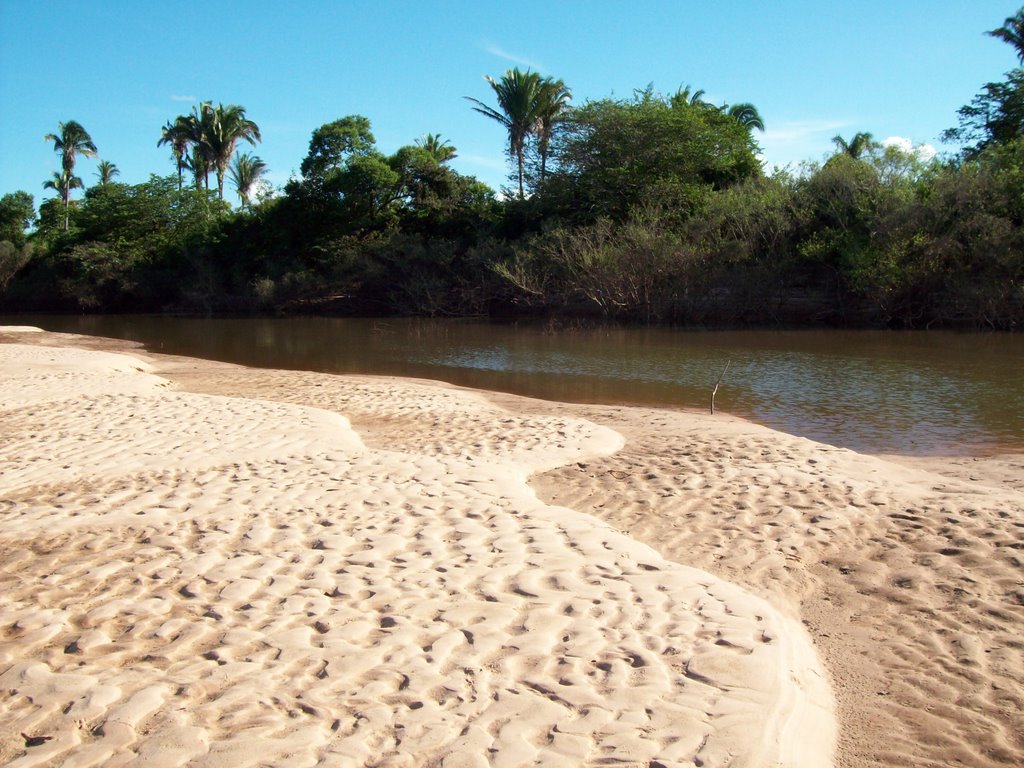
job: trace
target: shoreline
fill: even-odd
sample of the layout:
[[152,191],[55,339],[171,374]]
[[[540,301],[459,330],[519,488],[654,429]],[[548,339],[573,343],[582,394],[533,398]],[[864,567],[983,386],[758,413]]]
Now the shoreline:
[[[176,389],[218,396],[231,394],[344,413],[361,440],[373,450],[448,457],[456,435],[470,449],[521,464],[534,449],[526,474],[539,501],[573,509],[651,547],[669,563],[685,563],[736,585],[807,629],[830,674],[838,704],[839,734],[835,765],[931,765],[952,755],[964,765],[1010,765],[1024,757],[1019,714],[1024,695],[1021,644],[1013,636],[1023,617],[1024,593],[1013,560],[1023,538],[1024,498],[1016,487],[1015,457],[1001,457],[1000,473],[979,473],[978,462],[939,477],[922,469],[796,438],[728,416],[627,407],[570,405],[404,380],[248,369],[230,365],[159,356],[113,341],[114,347],[151,362],[157,375],[176,382]],[[550,430],[550,417],[575,424],[581,420],[624,436],[624,446],[567,459],[564,447],[546,463],[536,459],[536,440]],[[459,421],[450,410],[424,421],[423,397],[432,392],[476,397],[521,419],[516,430],[482,427],[490,418]],[[399,386],[415,388],[420,394],[397,411],[365,394]],[[363,384],[363,398],[326,394],[331,379]],[[792,747],[807,738],[807,727],[783,737]],[[953,692],[959,702],[949,708],[938,704]],[[793,755],[783,764],[802,764]]]

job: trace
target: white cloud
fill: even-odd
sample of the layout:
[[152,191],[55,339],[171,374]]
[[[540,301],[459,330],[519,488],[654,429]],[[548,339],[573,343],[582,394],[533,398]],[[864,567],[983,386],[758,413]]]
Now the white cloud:
[[781,123],[778,127],[773,127],[769,124],[763,136],[764,141],[779,144],[800,144],[820,137],[824,134],[831,134],[826,137],[830,140],[835,132],[850,125],[850,121],[832,120],[805,120]]
[[489,43],[484,43],[483,48],[486,52],[513,63],[521,65],[533,70],[538,71],[543,70],[542,66],[532,61],[525,58],[508,52],[496,45]]
[[192,96],[175,95],[171,95],[171,100],[177,102],[195,102],[197,101],[196,97]]
[[927,161],[932,159],[937,155],[937,151],[935,147],[927,143],[918,145],[915,145],[911,139],[905,137],[895,136],[889,136],[881,142],[883,146],[887,147],[891,146],[896,147],[907,154],[915,154],[920,160]]
[[768,121],[767,129],[763,134],[755,132],[754,136],[762,148],[762,153],[759,157],[767,168],[780,169],[797,166],[804,161],[816,161],[829,152],[832,145],[832,138],[852,124],[849,120],[810,119],[787,121],[774,124]]

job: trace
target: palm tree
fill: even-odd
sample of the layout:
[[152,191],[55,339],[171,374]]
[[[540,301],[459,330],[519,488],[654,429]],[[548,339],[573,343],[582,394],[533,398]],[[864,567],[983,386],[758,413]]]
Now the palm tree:
[[212,166],[217,176],[219,198],[223,199],[224,177],[238,141],[244,140],[255,146],[256,142],[261,141],[260,131],[256,123],[246,118],[244,106],[232,105],[225,106],[219,103],[215,108],[208,102],[203,105],[203,140],[208,167]]
[[839,150],[839,154],[845,154],[854,159],[859,159],[865,152],[869,151],[876,146],[871,133],[865,132],[859,132],[853,136],[848,143],[841,135],[834,136],[832,140]]
[[757,108],[752,103],[740,103],[723,107],[723,111],[725,111],[749,130],[754,128],[764,133],[765,129],[764,123]]
[[457,156],[455,147],[451,145],[449,141],[441,139],[441,134],[436,134],[428,133],[423,138],[415,140],[415,144],[426,151],[440,164],[446,163]]
[[43,183],[43,189],[53,189],[60,195],[65,207],[65,212],[64,231],[69,230],[69,208],[70,194],[73,189],[83,188],[83,184],[80,178],[71,174],[67,169],[62,169],[62,171],[53,173],[53,178]]
[[196,189],[204,188],[209,190],[209,173],[214,166],[212,146],[210,142],[210,137],[214,130],[214,110],[211,102],[207,101],[193,107],[192,114],[178,118],[183,120],[190,152],[188,162],[188,167],[194,174]]
[[702,98],[705,94],[704,89],[692,90],[690,84],[680,88],[668,100],[670,107],[681,107],[686,106],[706,108],[713,106]]
[[1024,66],[1024,8],[1021,8],[1015,15],[1005,19],[1003,26],[991,31],[987,32],[988,35],[1004,41],[1013,46],[1017,54],[1019,62]]
[[169,143],[175,160],[178,177],[178,188],[180,193],[182,186],[182,172],[190,167],[189,160],[189,151],[192,132],[189,116],[179,116],[173,121],[168,121],[161,130],[161,137],[157,145],[158,147]]
[[499,109],[495,109],[472,97],[465,97],[475,104],[474,110],[504,126],[508,133],[509,151],[517,160],[519,197],[524,199],[524,149],[527,138],[535,128],[537,120],[538,95],[541,88],[541,77],[536,73],[515,68],[507,71],[501,80],[495,80],[489,76],[485,77],[497,98]]
[[100,160],[97,165],[97,174],[100,186],[106,185],[112,182],[115,177],[121,174],[115,163],[105,160]]
[[58,123],[59,134],[46,134],[43,140],[54,142],[54,151],[61,155],[62,174],[54,173],[54,180],[45,182],[44,187],[54,189],[60,192],[65,205],[65,231],[68,227],[68,213],[71,190],[82,186],[81,180],[74,176],[74,168],[78,154],[88,157],[96,156],[97,149],[90,135],[80,124],[73,120]]
[[91,158],[96,155],[97,149],[91,137],[83,127],[75,121],[58,122],[59,134],[47,134],[43,140],[54,142],[54,151],[61,155],[62,168],[72,175],[78,154]]
[[231,178],[243,208],[250,208],[250,196],[254,188],[262,178],[267,168],[266,164],[258,157],[248,153],[235,155],[234,162],[229,169]]
[[567,88],[561,79],[557,80],[548,77],[541,80],[537,95],[536,118],[536,123],[533,130],[537,137],[537,146],[540,157],[540,181],[543,185],[546,174],[546,167],[550,143],[556,124],[562,120],[572,97],[571,91]]

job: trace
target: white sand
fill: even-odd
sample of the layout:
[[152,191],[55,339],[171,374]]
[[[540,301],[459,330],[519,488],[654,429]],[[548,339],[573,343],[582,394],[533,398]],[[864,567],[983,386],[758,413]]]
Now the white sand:
[[[689,565],[707,559],[705,553],[651,547],[627,525],[539,501],[527,479],[538,471],[568,472],[628,454],[621,433],[574,415],[507,410],[476,393],[414,382],[242,369],[209,363],[61,348],[81,339],[36,333],[0,349],[0,763],[11,766],[526,766],[829,766],[836,736],[828,678],[802,625],[798,599],[784,591],[748,589]],[[616,486],[602,505],[629,508],[633,501]],[[19,734],[50,739],[29,747]]]

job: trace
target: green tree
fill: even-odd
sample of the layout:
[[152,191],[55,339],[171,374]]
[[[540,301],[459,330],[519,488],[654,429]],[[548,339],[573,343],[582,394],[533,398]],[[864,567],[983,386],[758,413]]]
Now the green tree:
[[427,133],[424,137],[415,141],[416,146],[420,147],[430,154],[437,163],[446,163],[457,156],[455,147],[452,146],[449,141],[442,139],[440,134]]
[[359,228],[378,227],[386,223],[393,203],[398,200],[399,192],[400,175],[393,169],[385,156],[377,151],[352,157],[344,169],[339,172],[336,178],[336,188],[340,192],[344,210],[353,224]]
[[[679,88],[668,100],[669,105],[674,108],[693,107],[705,109],[710,109],[714,107],[703,98],[706,92],[702,89],[694,90],[690,85],[686,85]],[[648,85],[648,89],[644,93],[653,96],[653,87]]]
[[188,169],[193,172],[196,190],[202,189],[209,190],[209,174],[213,167],[212,150],[209,139],[213,129],[213,117],[212,106],[210,102],[204,102],[193,108],[192,113],[184,117],[184,125],[187,130],[189,152]]
[[256,123],[246,117],[245,108],[237,105],[228,105],[218,104],[215,108],[208,101],[204,106],[203,135],[202,139],[208,163],[216,173],[219,199],[224,199],[224,181],[228,166],[239,141],[247,141],[253,146],[261,140],[260,131]]
[[472,177],[462,176],[438,159],[438,153],[418,141],[416,145],[401,147],[387,162],[399,174],[398,199],[402,205],[403,228],[434,235],[465,225],[475,217],[477,222],[488,217],[493,199],[492,191]]
[[112,183],[114,178],[121,174],[115,163],[105,160],[100,160],[97,165],[97,170],[98,184],[103,185]]
[[8,241],[19,247],[24,245],[26,239],[25,230],[32,226],[36,219],[33,196],[29,193],[21,191],[3,195],[0,199],[0,241]]
[[965,147],[965,154],[969,157],[976,156],[988,147],[1009,144],[1024,135],[1024,69],[1017,68],[1009,72],[1005,81],[987,83],[971,102],[958,110],[958,127],[947,130],[943,135],[944,140],[959,143]]
[[193,108],[191,114],[180,116],[163,127],[158,145],[170,144],[176,162],[180,184],[182,171],[187,168],[193,172],[197,189],[204,188],[209,189],[208,175],[211,171],[216,173],[218,197],[223,200],[225,178],[229,164],[239,141],[246,141],[253,145],[262,139],[257,124],[247,118],[244,107],[233,105],[214,104],[205,100]]
[[175,160],[178,182],[179,192],[182,186],[182,177],[183,171],[189,169],[189,152],[194,132],[191,123],[190,116],[179,116],[173,121],[168,121],[161,130],[161,137],[156,146],[170,145]]
[[556,126],[563,120],[567,112],[572,95],[562,80],[554,80],[549,77],[541,80],[537,93],[536,120],[533,130],[537,138],[537,149],[540,160],[539,182],[542,186],[547,176],[547,165],[551,142]]
[[831,140],[836,146],[840,154],[844,154],[856,160],[860,158],[877,146],[871,133],[865,132],[857,133],[848,141],[838,134]]
[[[393,221],[396,214],[395,207],[401,198],[401,175],[389,158],[376,150],[370,122],[365,116],[351,115],[320,127],[313,132],[309,150],[301,165],[303,181],[288,183],[286,192],[290,200],[298,203],[303,216],[314,213],[313,228],[320,230],[338,229],[348,234],[356,231],[381,229]],[[436,163],[425,149],[414,148],[424,157]]]
[[87,131],[77,121],[58,122],[59,132],[56,134],[47,134],[43,140],[53,142],[55,152],[61,156],[62,173],[54,173],[54,179],[45,183],[44,188],[53,188],[61,194],[65,209],[65,229],[68,229],[68,212],[70,205],[70,190],[82,187],[81,180],[74,176],[74,172],[77,156],[94,157],[97,152],[96,146]]
[[987,32],[988,35],[1004,41],[1013,47],[1020,63],[1024,66],[1024,6],[1016,14],[1005,19],[1004,23],[1001,27]]
[[758,110],[753,104],[744,102],[724,107],[723,111],[738,121],[748,129],[755,129],[763,133],[766,129],[762,118]]
[[[181,302],[189,291],[206,290],[200,286],[215,269],[208,261],[227,217],[220,215],[231,209],[212,192],[178,191],[175,175],[134,185],[116,183],[91,187],[76,210],[75,227],[66,235],[48,240],[48,252],[32,272],[32,279],[38,282],[38,299],[62,308],[119,310],[161,307]],[[208,293],[219,295],[224,289],[215,280]]]
[[303,160],[300,169],[304,178],[308,180],[318,179],[322,181],[334,170],[340,169],[353,156],[368,154],[373,151],[375,144],[369,119],[359,115],[351,115],[321,126],[313,132],[307,155]]
[[82,180],[78,177],[71,174],[65,169],[61,171],[53,173],[53,178],[43,183],[44,189],[52,189],[58,193],[63,203],[64,209],[64,217],[63,228],[66,232],[69,228],[70,194],[72,190],[83,188]]
[[508,152],[516,160],[519,199],[525,198],[524,176],[524,155],[527,138],[536,130],[542,85],[542,79],[539,74],[514,68],[507,71],[499,81],[489,76],[484,77],[494,92],[498,105],[496,109],[473,97],[465,97],[475,104],[473,110],[495,121],[506,129],[508,136]]
[[739,181],[761,174],[750,132],[736,120],[716,109],[684,107],[672,97],[666,101],[649,90],[638,92],[632,100],[606,100],[588,102],[573,109],[560,131],[555,152],[558,167],[547,184],[546,197],[554,208],[586,222],[605,216],[618,221],[628,218],[632,211],[654,206],[683,219],[698,210],[713,190],[726,188]]
[[231,178],[243,208],[249,208],[251,195],[254,190],[265,174],[267,166],[259,157],[248,153],[241,153],[236,155],[234,161],[229,170]]

